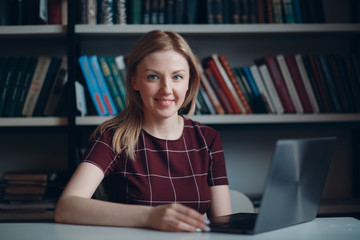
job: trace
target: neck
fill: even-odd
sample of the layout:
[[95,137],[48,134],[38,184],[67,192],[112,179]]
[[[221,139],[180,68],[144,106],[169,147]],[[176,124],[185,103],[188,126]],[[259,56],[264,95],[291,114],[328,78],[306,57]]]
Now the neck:
[[173,117],[160,120],[152,121],[148,119],[145,119],[145,122],[143,126],[143,129],[151,135],[157,138],[169,140],[174,140],[178,139],[182,135],[184,123],[184,119],[181,116],[177,115]]

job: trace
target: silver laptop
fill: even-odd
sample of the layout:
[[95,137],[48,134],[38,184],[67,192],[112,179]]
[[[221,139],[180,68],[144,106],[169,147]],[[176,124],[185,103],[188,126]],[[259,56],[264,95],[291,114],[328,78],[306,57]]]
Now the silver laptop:
[[210,219],[211,223],[210,226],[212,232],[254,234],[282,228],[293,225],[313,220],[317,214],[318,207],[326,180],[335,146],[336,137],[327,137],[325,138],[287,139],[277,140],[271,164],[269,170],[258,214],[246,213],[239,213]]

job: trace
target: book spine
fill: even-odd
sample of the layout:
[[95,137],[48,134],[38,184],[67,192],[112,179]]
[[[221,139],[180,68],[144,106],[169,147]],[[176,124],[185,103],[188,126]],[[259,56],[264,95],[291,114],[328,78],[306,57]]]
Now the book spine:
[[124,108],[124,104],[122,100],[114,79],[111,73],[110,69],[106,60],[105,57],[99,57],[98,60],[105,80],[109,89],[110,93],[115,105],[118,112],[121,112]]
[[125,82],[123,78],[121,73],[118,68],[115,61],[115,57],[111,56],[112,57],[107,57],[106,60],[110,69],[112,75],[114,79],[115,85],[116,85],[121,98],[121,100],[125,108],[126,102],[126,89]]
[[100,0],[100,8],[101,10],[100,15],[100,19],[99,23],[102,24],[112,24],[114,19],[113,8],[113,0]]
[[259,93],[265,105],[269,107],[268,111],[270,113],[274,113],[276,112],[275,107],[264,84],[258,68],[257,65],[253,64],[254,65],[249,66],[249,69],[257,87],[258,87]]
[[208,67],[204,69],[205,74],[209,80],[218,97],[218,98],[222,104],[223,108],[225,109],[226,113],[230,114],[234,113],[234,110],[232,108],[230,103],[225,94],[217,82],[210,68],[211,67]]
[[49,98],[44,109],[44,113],[42,113],[46,116],[54,116],[56,111],[58,108],[59,101],[64,89],[68,79],[67,62],[67,57],[63,57],[59,68],[56,75],[54,83],[52,86],[50,93]]
[[85,80],[92,99],[95,107],[99,116],[109,115],[106,107],[101,96],[97,81],[94,74],[87,56],[80,56],[78,60],[83,73],[84,78]]
[[296,60],[294,55],[286,55],[284,57],[290,73],[296,90],[298,94],[304,113],[313,113],[313,109],[308,95],[302,78],[301,77],[299,69],[297,65]]
[[207,77],[204,72],[204,70],[199,61],[198,60],[198,65],[197,65],[200,72],[200,80],[206,93],[214,108],[217,114],[224,114],[225,112],[225,111],[221,105],[221,104],[214,90],[211,86]]
[[282,104],[286,113],[294,113],[295,109],[285,84],[284,80],[282,76],[277,62],[275,57],[271,55],[270,55],[266,57],[265,56],[266,65],[267,65],[271,75],[273,81],[279,96]]
[[274,17],[274,23],[284,23],[283,19],[282,8],[281,0],[272,0],[272,4]]
[[25,116],[32,116],[43,85],[45,80],[46,74],[48,70],[51,61],[51,57],[39,56],[38,61],[31,83],[23,108],[22,113]]
[[108,111],[109,115],[113,115],[117,114],[117,111],[114,103],[111,97],[111,95],[105,80],[99,64],[98,59],[96,55],[94,55],[89,57],[89,61],[92,68],[96,77],[96,80],[98,83],[99,88],[101,96],[104,101],[106,107]]
[[219,57],[217,54],[212,54],[211,56],[214,61],[215,64],[217,69],[219,72],[221,77],[225,83],[225,84],[236,104],[241,114],[242,113],[246,113],[246,110],[241,100],[237,94],[231,81],[229,78],[220,62]]
[[127,5],[130,6],[130,12],[131,10],[130,16],[131,20],[130,21],[131,24],[141,24],[142,22],[142,1],[140,0],[134,0],[127,2],[131,5]]
[[295,57],[296,63],[298,67],[301,77],[304,83],[305,89],[306,90],[313,109],[314,114],[315,113],[319,113],[320,111],[320,109],[317,100],[308,75],[302,59],[302,57],[300,54],[296,54]]
[[293,0],[282,0],[283,7],[285,15],[284,17],[286,21],[286,23],[295,23],[293,7]]
[[1,83],[0,88],[0,116],[2,116],[5,108],[7,98],[10,93],[9,94],[10,87],[12,82],[15,77],[18,63],[19,62],[19,58],[12,57],[8,59],[5,69],[4,78]]
[[289,92],[290,97],[294,105],[295,109],[297,113],[303,113],[303,106],[302,106],[298,95],[291,76],[287,65],[285,60],[284,55],[280,54],[276,56],[276,58],[277,60],[286,86]]
[[242,103],[246,113],[250,114],[252,111],[248,102],[242,90],[239,85],[235,76],[225,55],[220,55],[219,58],[219,60],[221,64],[224,69],[226,74],[230,80],[234,89],[236,92]]
[[331,95],[331,100],[333,105],[336,112],[339,113],[343,111],[341,107],[341,106],[333,79],[331,75],[330,71],[325,55],[320,55],[319,58],[323,74],[324,74],[324,78],[326,82],[326,86],[327,86]]
[[18,69],[18,70],[14,78],[13,84],[11,86],[10,90],[10,94],[7,99],[5,108],[4,112],[4,116],[9,117],[14,117],[17,104],[23,84],[28,66],[29,64],[30,58],[20,58]]
[[280,114],[284,113],[284,109],[278,94],[271,78],[270,72],[269,71],[265,63],[258,65],[260,74],[261,74],[265,86],[269,93],[270,98],[274,106],[275,110],[276,113],[280,113]]
[[114,0],[114,23],[116,24],[120,24],[124,25],[127,24],[127,16],[126,1],[124,0]]

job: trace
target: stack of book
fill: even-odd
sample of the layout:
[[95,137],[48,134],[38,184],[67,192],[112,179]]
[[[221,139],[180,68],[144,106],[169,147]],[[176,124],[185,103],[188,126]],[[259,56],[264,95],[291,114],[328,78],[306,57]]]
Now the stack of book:
[[49,174],[47,173],[22,172],[5,172],[3,176],[3,180],[5,181],[5,186],[3,200],[6,201],[35,201],[44,200],[49,192],[49,191],[52,186],[48,186],[50,182],[54,182],[57,176],[56,173]]
[[51,57],[46,56],[30,57],[21,57],[0,57],[0,117],[16,117],[49,116],[53,116],[62,114],[63,109],[60,107],[64,106],[63,102],[65,102],[64,91],[67,80],[67,57],[60,58],[55,56]]

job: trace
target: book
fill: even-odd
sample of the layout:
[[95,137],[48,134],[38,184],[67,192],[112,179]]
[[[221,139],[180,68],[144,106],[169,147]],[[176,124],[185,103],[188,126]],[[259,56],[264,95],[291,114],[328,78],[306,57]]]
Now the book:
[[260,93],[257,85],[250,70],[250,67],[248,66],[244,66],[242,69],[242,70],[251,89],[252,95],[253,93],[254,102],[255,112],[260,113],[268,113],[267,103],[265,103],[263,98]]
[[165,23],[168,24],[173,24],[174,22],[174,15],[175,7],[175,3],[174,1],[176,0],[167,0],[165,6]]
[[219,72],[221,77],[225,83],[225,84],[231,95],[231,96],[235,101],[240,112],[241,113],[246,113],[246,110],[243,103],[242,102],[236,91],[232,82],[226,72],[223,66],[220,61],[219,56],[218,54],[212,54],[211,57],[213,59],[217,69]]
[[300,100],[303,110],[304,113],[313,113],[313,108],[310,99],[306,90],[305,85],[300,73],[295,57],[295,55],[291,54],[284,56],[287,65],[294,84],[295,88]]
[[59,106],[60,100],[61,97],[64,91],[68,78],[68,65],[67,58],[66,56],[62,58],[61,63],[56,74],[53,84],[50,91],[49,97],[45,106],[43,113],[43,115],[48,116],[54,116]]
[[248,102],[243,92],[238,83],[234,73],[233,72],[229,63],[225,55],[219,55],[219,60],[226,74],[230,80],[238,96],[239,97],[244,109],[245,109],[244,113],[252,113],[252,111]]
[[98,57],[99,62],[104,78],[109,89],[110,93],[115,105],[118,112],[121,112],[124,108],[124,103],[122,99],[119,91],[118,88],[115,83],[115,79],[114,79],[107,61],[106,62],[106,58],[103,56],[99,56],[101,57]]
[[267,23],[266,12],[266,0],[256,0],[257,17],[257,23],[262,23],[260,24]]
[[175,1],[175,5],[174,22],[176,24],[183,24],[185,22],[184,19],[185,4],[184,1],[186,0],[173,0]]
[[2,79],[0,83],[0,116],[3,116],[5,107],[6,105],[6,101],[10,92],[9,92],[11,84],[16,75],[17,67],[19,61],[19,57],[9,57],[5,65],[5,67]]
[[115,105],[110,93],[109,89],[107,85],[102,71],[101,70],[98,59],[99,58],[95,55],[89,57],[89,59],[90,65],[93,70],[94,73],[99,87],[100,93],[104,101],[106,107],[108,111],[109,115],[114,115],[118,113],[118,112]]
[[274,19],[274,23],[284,23],[283,16],[282,5],[281,1],[283,0],[272,0],[272,6]]
[[316,84],[312,86],[316,86],[319,92],[320,97],[322,105],[323,105],[323,112],[329,113],[332,112],[332,111],[329,98],[330,98],[325,82],[320,66],[317,56],[313,55],[308,55],[303,57],[303,60],[305,64],[308,60],[310,65],[308,69],[309,75],[310,77],[314,76],[315,83]]
[[241,113],[241,111],[238,107],[238,106],[233,97],[226,84],[221,75],[213,58],[211,57],[204,59],[204,62],[205,68],[208,67],[213,75],[217,83],[220,87],[225,95],[228,102],[229,102],[234,113]]
[[116,24],[120,24],[124,25],[127,24],[127,13],[126,0],[114,0],[114,8],[113,12],[114,16],[114,23]]
[[84,56],[79,57],[78,61],[79,63],[88,89],[92,100],[95,107],[98,115],[101,116],[108,115],[108,111],[103,99],[101,96],[101,93],[94,73],[90,65],[90,63],[87,56],[83,55]]
[[31,116],[32,116],[38,99],[43,85],[45,81],[46,75],[48,71],[51,61],[51,57],[43,56],[39,56],[35,71],[31,81],[31,83],[26,97],[22,111],[22,115],[30,117]]
[[275,109],[275,112],[280,114],[284,113],[284,109],[277,92],[272,79],[268,68],[265,62],[264,61],[260,62],[258,60],[257,64],[260,74],[261,75],[266,89],[267,89],[269,96],[269,98],[272,102]]
[[301,54],[297,54],[295,55],[295,59],[302,81],[303,79],[304,86],[307,93],[312,106],[313,112],[315,113],[319,113],[320,111],[319,104],[314,92],[313,87],[311,83],[306,69]]
[[335,112],[339,113],[343,112],[343,110],[340,103],[338,94],[336,90],[336,86],[335,85],[334,80],[331,74],[328,63],[326,59],[326,56],[321,54],[320,56],[319,54],[319,60],[326,84],[326,88],[327,87],[331,97],[330,100]]
[[8,181],[28,181],[45,182],[49,180],[49,179],[53,179],[54,177],[53,173],[36,172],[18,171],[6,171],[3,175],[3,180]]
[[253,64],[249,66],[249,69],[255,83],[258,89],[261,100],[262,98],[262,103],[266,105],[264,106],[268,106],[267,111],[269,113],[276,113],[275,106],[272,100],[271,99],[268,91],[264,84],[264,82],[261,76],[258,68],[257,65]]
[[215,0],[208,0],[204,1],[206,2],[206,23],[211,24],[212,24],[216,23],[215,18]]
[[37,57],[30,57],[29,64],[29,65],[25,73],[24,81],[23,85],[20,89],[20,92],[18,100],[16,104],[16,106],[14,116],[15,116],[17,117],[22,116],[22,111],[27,95],[29,89],[31,84],[31,81],[37,65],[38,59]]
[[275,21],[274,10],[272,0],[265,0],[266,17],[267,23],[274,23]]
[[120,94],[123,105],[125,106],[126,100],[126,86],[125,79],[123,79],[123,75],[126,74],[125,66],[122,65],[124,65],[123,62],[121,64],[119,57],[118,59],[119,65],[124,69],[119,70],[118,66],[116,63],[114,55],[109,57],[106,57],[106,60],[110,69],[112,75],[114,79],[115,84],[117,87],[119,94]]
[[286,23],[295,23],[294,13],[293,4],[293,0],[281,0],[283,7],[284,19]]
[[255,61],[255,63],[260,61],[265,61],[266,64],[268,68],[275,87],[276,89],[282,104],[284,108],[284,112],[287,113],[295,113],[295,108],[286,86],[278,64],[274,55],[269,55],[262,59],[260,59]]
[[286,86],[288,90],[290,97],[294,105],[295,109],[297,113],[303,113],[303,107],[301,103],[300,99],[296,90],[292,77],[290,73],[283,54],[278,54],[280,55],[276,55],[276,58],[282,75]]
[[59,25],[62,23],[61,20],[62,9],[61,4],[62,4],[62,0],[51,0],[49,1],[48,2],[48,24],[54,24]]
[[15,116],[15,112],[20,95],[21,90],[23,86],[24,81],[28,67],[30,59],[29,57],[20,57],[17,70],[12,83],[11,84],[9,90],[9,94],[6,101],[6,104],[3,115],[6,117],[13,117]]
[[302,16],[301,3],[300,5],[301,0],[292,0],[293,6],[294,19],[295,23],[303,23]]
[[230,103],[222,89],[216,80],[210,68],[211,67],[205,67],[204,70],[206,76],[212,86],[218,97],[218,98],[222,105],[226,113],[230,114],[234,113],[234,110],[232,108]]
[[233,68],[238,84],[241,88],[248,102],[251,109],[252,113],[256,112],[256,102],[250,87],[245,76],[244,75],[241,68]]
[[113,13],[114,5],[114,0],[99,0],[98,2],[100,11],[99,14],[100,20],[99,18],[99,23],[102,24],[113,24],[114,20],[114,11]]
[[352,108],[353,104],[352,105],[351,99],[348,98],[349,95],[346,90],[347,88],[347,76],[342,75],[346,73],[345,72],[341,73],[339,67],[341,66],[337,63],[336,56],[334,55],[326,55],[326,58],[329,65],[329,69],[333,79],[334,83],[336,89],[338,94],[338,98],[343,112],[347,113],[352,112]]
[[134,24],[141,24],[142,22],[142,9],[141,4],[142,6],[142,1],[140,0],[133,0],[131,1],[127,1],[128,5],[127,6],[130,14],[129,18],[129,23]]
[[198,10],[198,6],[199,2],[198,0],[185,0],[185,4],[184,9],[185,13],[186,13],[184,17],[185,19],[185,23],[188,24],[193,24],[197,23]]
[[39,96],[34,109],[33,116],[42,116],[42,115],[50,94],[51,88],[53,84],[58,70],[61,63],[61,58],[56,57],[52,57],[51,60],[43,85],[39,94]]
[[201,64],[197,58],[197,66],[199,70],[200,74],[200,80],[205,92],[207,95],[217,114],[224,114],[225,112],[225,111],[220,102],[220,101],[217,96],[209,81],[209,80],[205,74],[203,67],[202,68]]

